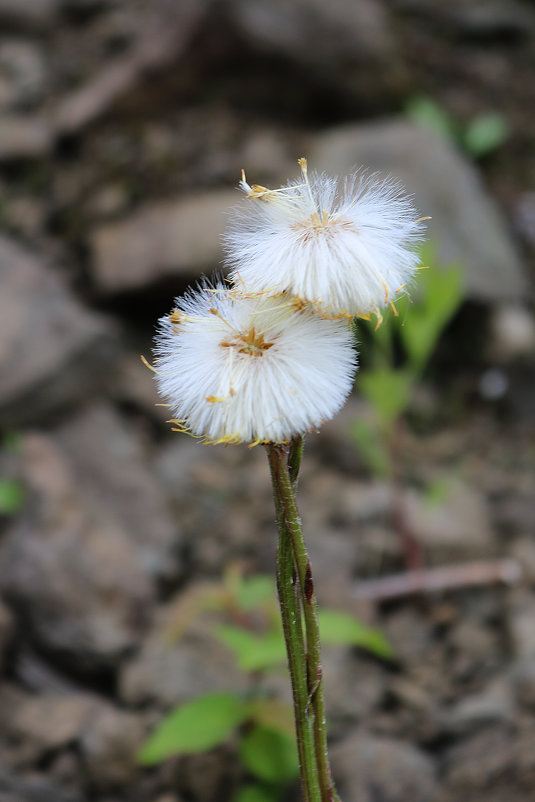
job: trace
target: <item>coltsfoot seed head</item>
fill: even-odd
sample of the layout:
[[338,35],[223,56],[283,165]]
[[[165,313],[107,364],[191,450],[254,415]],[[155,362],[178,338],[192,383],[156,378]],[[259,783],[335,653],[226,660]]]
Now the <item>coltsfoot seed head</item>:
[[160,392],[175,416],[173,420],[179,430],[187,431],[209,443],[235,443],[286,442],[294,436],[316,428],[339,410],[351,390],[356,370],[356,356],[351,328],[346,321],[323,319],[288,295],[272,296],[253,294],[218,283],[213,285],[206,282],[177,300],[173,312],[160,320],[155,347],[155,371]]
[[418,268],[419,256],[414,247],[422,238],[422,222],[410,198],[396,181],[359,171],[341,182],[324,174],[312,174],[309,178],[306,160],[300,158],[301,179],[274,190],[257,185],[249,185],[243,172],[240,187],[249,197],[236,212],[225,237],[227,262],[231,269],[231,278],[258,292],[287,292],[313,305],[320,314],[332,317],[368,317],[394,301],[406,289]]

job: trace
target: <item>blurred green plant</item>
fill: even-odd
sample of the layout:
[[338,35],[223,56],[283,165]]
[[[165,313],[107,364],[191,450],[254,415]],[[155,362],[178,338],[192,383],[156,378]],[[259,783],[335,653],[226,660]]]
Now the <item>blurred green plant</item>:
[[[205,694],[175,708],[164,717],[142,747],[138,760],[144,765],[154,765],[169,757],[205,751],[225,742],[233,736],[236,740],[236,748],[243,767],[253,780],[239,790],[232,802],[277,802],[299,775],[292,706],[264,693],[258,680],[267,673],[286,664],[286,652],[278,610],[275,582],[269,577],[261,575],[245,577],[238,566],[231,566],[220,583],[201,583],[180,596],[166,635],[172,642],[180,637],[204,611],[219,612],[219,622],[214,623],[213,635],[233,652],[238,668],[255,676],[250,691],[244,693],[228,692]],[[320,627],[324,643],[361,647],[381,659],[393,658],[392,648],[381,632],[364,625],[351,615],[328,609],[320,613]]]
[[438,267],[434,246],[429,245],[422,249],[422,261],[429,267],[421,271],[418,284],[418,294],[403,314],[389,315],[369,339],[368,348],[369,366],[358,375],[358,390],[369,402],[373,411],[372,419],[360,419],[353,424],[352,433],[357,446],[372,472],[378,475],[392,475],[394,468],[392,462],[395,451],[393,442],[400,418],[410,406],[416,385],[421,379],[443,331],[461,304],[463,297],[462,273],[459,266]]
[[0,514],[6,516],[11,516],[16,514],[23,505],[25,496],[23,485],[19,481],[8,479],[0,479]]
[[504,116],[497,112],[490,112],[477,115],[467,123],[462,125],[454,121],[452,117],[433,99],[424,95],[419,95],[410,99],[405,107],[405,112],[408,117],[415,122],[454,142],[474,158],[480,158],[494,151],[506,141],[510,133],[509,127]]

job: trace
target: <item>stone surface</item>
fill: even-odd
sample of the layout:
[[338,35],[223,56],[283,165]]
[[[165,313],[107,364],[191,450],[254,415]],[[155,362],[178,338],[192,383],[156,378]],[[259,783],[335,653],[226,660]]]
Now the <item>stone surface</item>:
[[459,735],[464,735],[475,730],[503,724],[513,720],[515,710],[513,697],[509,684],[502,679],[494,681],[479,693],[464,697],[450,712],[448,718],[448,730]]
[[57,11],[60,5],[60,0],[0,0],[0,24],[10,27],[33,30],[34,29],[47,28],[55,23]]
[[408,491],[406,495],[406,504],[408,524],[415,537],[420,541],[429,560],[433,562],[472,557],[488,557],[493,543],[493,538],[489,511],[483,495],[475,488],[452,478],[447,481],[443,500],[437,503],[429,500],[413,491]]
[[379,799],[383,802],[432,802],[436,789],[435,770],[432,760],[416,747],[407,743],[366,733],[361,733],[350,737],[331,748],[331,759],[334,777],[342,798],[348,802],[374,802]]
[[15,629],[15,623],[12,615],[9,609],[0,598],[0,672],[2,671],[5,655]]
[[110,706],[101,705],[94,713],[84,730],[80,732],[80,746],[86,768],[92,784],[98,789],[112,789],[127,783],[135,772],[137,764],[137,754],[147,731],[138,714],[122,711]]
[[165,629],[172,607],[167,610],[160,610],[158,621],[152,633],[145,640],[139,653],[123,667],[120,682],[120,697],[130,705],[138,705],[152,700],[169,707],[217,689],[233,690],[242,689],[247,681],[244,673],[237,669],[233,655],[216,640],[209,627],[197,620],[193,629],[175,643],[170,642]]
[[27,108],[36,104],[42,97],[46,82],[46,70],[42,51],[34,44],[26,39],[5,41],[0,44],[0,107],[15,108]]
[[176,531],[165,505],[143,462],[135,439],[109,411],[101,410],[82,415],[62,429],[55,440],[40,434],[27,435],[23,449],[23,469],[29,502],[23,513],[4,538],[0,550],[0,587],[17,605],[38,643],[70,660],[76,660],[81,671],[91,671],[111,664],[126,651],[138,643],[150,620],[156,592],[155,577],[176,570]]
[[535,653],[520,659],[512,667],[511,672],[511,679],[512,685],[517,701],[522,708],[531,710],[535,710]]
[[409,192],[413,194],[416,205],[423,215],[433,216],[428,223],[428,236],[432,243],[436,243],[440,264],[457,263],[463,267],[466,291],[470,297],[486,302],[522,301],[528,288],[519,256],[498,211],[486,192],[477,170],[449,143],[424,129],[405,121],[393,120],[378,124],[348,125],[325,131],[314,138],[308,151],[309,163],[314,169],[342,176],[360,165],[399,178]]
[[234,190],[222,190],[182,198],[176,201],[150,204],[142,208],[123,221],[107,224],[95,229],[91,237],[94,262],[93,266],[95,283],[102,293],[115,293],[142,289],[166,277],[178,276],[186,282],[216,267],[222,258],[221,236],[227,221],[229,210],[239,199],[239,194]]
[[37,419],[84,397],[99,375],[102,379],[117,350],[116,330],[108,320],[82,307],[43,260],[25,247],[6,237],[0,237],[0,274],[2,286],[0,297],[0,411],[4,425],[17,425]]
[[282,0],[258,0],[253,4],[244,0],[234,0],[229,3],[234,22],[256,46],[282,54],[293,61],[297,60],[308,67],[320,66],[329,74],[335,73],[342,65],[346,68],[365,59],[378,60],[392,55],[394,48],[394,40],[390,30],[387,15],[382,5],[369,0],[333,0],[329,4],[318,0],[299,0],[290,4]]
[[94,713],[96,702],[88,696],[72,694],[50,694],[35,696],[22,693],[13,686],[0,686],[0,695],[3,714],[2,733],[20,744],[17,748],[17,762],[22,763],[37,761],[46,754],[75,742],[84,731]]
[[21,159],[44,157],[51,149],[53,142],[52,130],[42,117],[31,115],[11,114],[0,117],[0,162]]

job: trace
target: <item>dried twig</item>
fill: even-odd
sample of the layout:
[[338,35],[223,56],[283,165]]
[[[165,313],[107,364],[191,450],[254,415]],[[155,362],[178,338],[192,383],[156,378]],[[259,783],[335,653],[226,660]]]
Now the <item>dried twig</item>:
[[429,569],[415,570],[371,580],[360,581],[354,586],[353,595],[360,599],[379,601],[387,600],[420,593],[429,593],[455,589],[467,586],[474,586],[501,583],[509,585],[516,584],[522,576],[521,565],[514,559],[503,559],[492,561],[476,561]]

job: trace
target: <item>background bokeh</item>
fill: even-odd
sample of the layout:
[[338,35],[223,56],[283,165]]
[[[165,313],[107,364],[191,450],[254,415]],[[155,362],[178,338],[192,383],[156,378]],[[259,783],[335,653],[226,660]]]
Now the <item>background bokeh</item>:
[[[228,595],[238,575],[273,574],[277,540],[264,449],[208,447],[170,431],[140,352],[150,358],[153,325],[189,283],[222,263],[221,239],[242,167],[251,182],[274,186],[297,176],[297,158],[306,154],[311,168],[342,175],[361,165],[400,177],[429,221],[429,263],[436,272],[454,264],[463,276],[463,299],[437,341],[391,441],[395,481],[368,459],[356,421],[373,431],[375,411],[358,387],[342,413],[308,441],[299,493],[320,603],[354,615],[387,635],[396,656],[388,662],[349,646],[326,646],[324,665],[334,773],[346,802],[528,802],[535,780],[535,536],[534,431],[535,325],[532,306],[535,254],[535,5],[527,0],[329,0],[0,0],[0,802],[230,802],[252,778],[234,735],[217,748],[142,769],[135,759],[142,742],[168,709],[207,692],[256,689],[287,702],[287,680],[282,669],[262,676],[238,670],[229,649],[214,637],[214,622],[198,602],[208,587]],[[422,595],[388,595],[367,582],[423,564],[424,570],[452,565],[455,586]],[[360,328],[362,377],[374,362],[369,332]],[[163,631],[179,615],[181,637],[169,643]],[[394,340],[394,366],[404,359],[399,339]],[[237,618],[230,601],[216,614]]]

